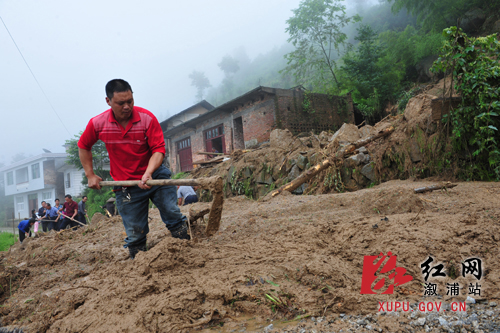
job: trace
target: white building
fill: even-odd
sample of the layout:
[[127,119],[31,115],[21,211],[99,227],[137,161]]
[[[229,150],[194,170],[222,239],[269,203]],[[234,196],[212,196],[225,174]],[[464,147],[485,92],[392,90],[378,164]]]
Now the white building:
[[0,173],[4,173],[5,196],[14,196],[14,210],[16,219],[20,215],[21,218],[30,217],[32,209],[38,210],[43,200],[53,205],[55,199],[59,198],[63,203],[65,194],[69,194],[76,197],[81,195],[85,186],[81,184],[83,170],[78,170],[73,166],[66,164],[66,153],[45,153],[40,155],[28,158],[0,169]]

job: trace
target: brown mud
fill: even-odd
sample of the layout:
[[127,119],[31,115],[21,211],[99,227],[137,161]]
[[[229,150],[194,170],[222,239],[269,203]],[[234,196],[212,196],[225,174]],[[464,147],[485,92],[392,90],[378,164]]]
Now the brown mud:
[[[500,298],[500,270],[498,242],[500,238],[500,188],[498,183],[464,182],[449,190],[414,195],[413,189],[435,184],[434,180],[414,181],[395,180],[370,188],[350,193],[300,196],[280,195],[268,201],[253,201],[242,196],[225,199],[220,231],[210,239],[203,236],[204,222],[193,225],[195,241],[175,240],[164,227],[157,210],[152,209],[148,239],[149,251],[139,253],[134,261],[128,260],[128,253],[122,246],[125,237],[120,217],[109,219],[96,215],[90,227],[57,235],[53,232],[13,246],[9,252],[0,253],[1,317],[3,326],[23,328],[27,332],[178,332],[227,330],[231,328],[246,327],[248,331],[262,331],[262,327],[272,319],[275,323],[307,316],[334,316],[339,313],[354,314],[376,314],[379,301],[397,300],[415,302],[423,300],[423,278],[419,265],[430,256],[444,264],[448,277],[437,280],[439,291],[445,303],[452,298],[446,295],[445,282],[457,282],[464,287],[454,300],[464,300],[467,296],[466,285],[477,280],[469,276],[462,278],[460,262],[472,256],[483,259],[483,273],[480,299],[496,300]],[[360,295],[363,256],[390,252],[397,255],[397,267],[405,267],[414,280],[394,289],[394,295]],[[387,317],[381,322],[387,331],[397,331],[400,320]],[[295,320],[285,325],[297,325]]]

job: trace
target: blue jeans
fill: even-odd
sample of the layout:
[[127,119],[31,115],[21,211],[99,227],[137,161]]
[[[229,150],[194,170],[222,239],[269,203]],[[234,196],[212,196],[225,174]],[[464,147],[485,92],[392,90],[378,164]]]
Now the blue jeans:
[[[143,245],[146,241],[146,237],[149,231],[148,221],[149,203],[150,199],[159,210],[160,215],[168,230],[172,231],[180,227],[182,223],[186,223],[187,219],[181,212],[177,204],[177,188],[174,186],[153,186],[148,190],[144,190],[136,186],[126,188],[126,192],[123,192],[121,187],[115,187],[116,201],[118,210],[122,218],[127,236],[124,247]],[[153,179],[171,179],[171,173],[169,169],[162,165],[153,174]],[[130,199],[127,198],[127,192],[130,196]]]

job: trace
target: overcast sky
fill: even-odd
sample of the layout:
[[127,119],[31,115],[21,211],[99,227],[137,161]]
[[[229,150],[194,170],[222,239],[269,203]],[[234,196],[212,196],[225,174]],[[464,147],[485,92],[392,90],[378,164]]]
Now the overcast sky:
[[134,91],[135,104],[153,112],[161,121],[193,104],[196,92],[187,76],[194,70],[204,71],[214,86],[222,80],[222,73],[217,66],[222,57],[243,45],[251,59],[286,42],[286,21],[291,15],[291,10],[298,7],[300,0],[210,0],[173,1],[89,0],[84,1],[42,0],[0,0],[0,15],[60,118],[61,122],[44,96],[9,36],[4,26],[0,23],[0,107],[3,123],[0,132],[0,161],[10,165],[12,155],[21,152],[34,155],[43,154],[42,147],[54,152],[64,152],[63,143],[84,129],[90,118],[106,110],[104,86],[110,79],[121,78],[128,80]]

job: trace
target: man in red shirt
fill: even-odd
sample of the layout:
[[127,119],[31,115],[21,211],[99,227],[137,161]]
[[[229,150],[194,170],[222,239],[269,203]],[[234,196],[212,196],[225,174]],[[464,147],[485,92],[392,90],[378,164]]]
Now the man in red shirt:
[[72,200],[72,196],[68,194],[68,195],[65,196],[65,202],[63,205],[63,212],[62,212],[66,217],[61,221],[58,229],[61,230],[66,229],[67,226],[70,225],[70,227],[75,227],[73,226],[79,225],[75,222],[71,221],[68,217],[70,217],[74,219],[78,212],[78,203]]
[[150,179],[170,179],[171,171],[162,165],[165,152],[165,144],[162,130],[158,121],[152,113],[145,109],[134,106],[133,92],[130,86],[125,80],[115,79],[106,84],[106,102],[111,108],[90,120],[78,143],[80,159],[88,180],[88,187],[100,190],[99,182],[103,180],[93,172],[93,168],[91,147],[100,139],[105,143],[110,158],[110,174],[115,181],[130,180],[140,180],[139,187],[115,187],[117,209],[122,217],[127,236],[124,247],[128,247],[131,260],[140,251],[146,251],[146,236],[149,231],[148,220],[149,200],[151,200],[159,210],[162,220],[173,236],[182,239],[190,239],[187,230],[187,219],[181,213],[179,208],[176,204],[177,198],[175,186],[146,186],[146,181]]

